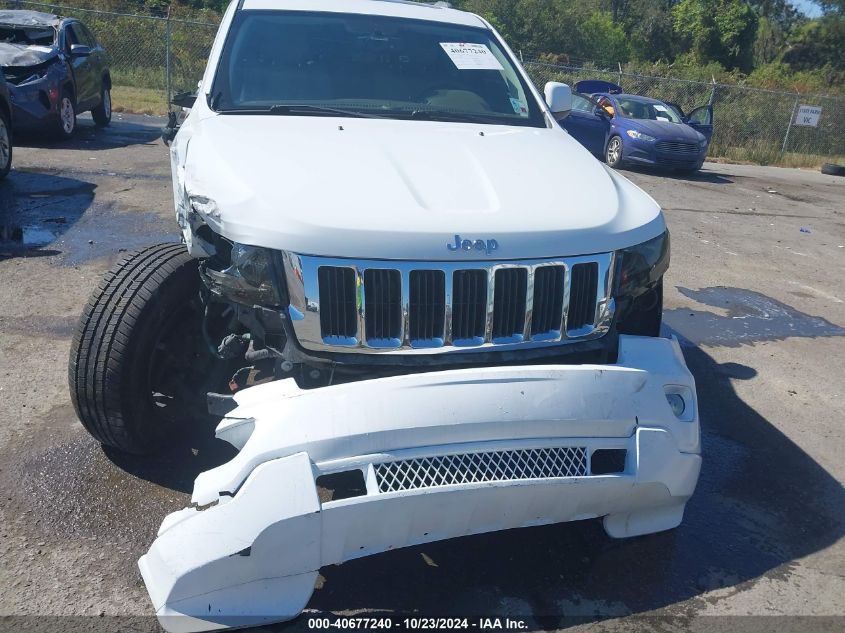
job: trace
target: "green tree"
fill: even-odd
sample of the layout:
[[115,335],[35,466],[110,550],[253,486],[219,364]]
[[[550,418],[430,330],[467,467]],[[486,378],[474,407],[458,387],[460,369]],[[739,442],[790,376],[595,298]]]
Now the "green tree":
[[837,71],[845,71],[845,55],[843,55],[843,46],[845,42],[845,15],[829,14],[817,19],[808,21],[799,27],[790,40],[789,49],[784,52],[782,59],[794,70],[810,70],[828,66]]
[[727,68],[738,68],[747,73],[753,68],[753,46],[755,39],[758,19],[756,14],[749,5],[740,0],[682,0],[673,10],[675,32],[688,47],[696,60],[701,63],[712,61],[718,62]]
[[627,62],[629,57],[628,38],[621,24],[615,24],[610,12],[602,11],[595,11],[588,15],[578,26],[578,30],[581,48],[589,58],[599,62],[609,63],[618,62]]

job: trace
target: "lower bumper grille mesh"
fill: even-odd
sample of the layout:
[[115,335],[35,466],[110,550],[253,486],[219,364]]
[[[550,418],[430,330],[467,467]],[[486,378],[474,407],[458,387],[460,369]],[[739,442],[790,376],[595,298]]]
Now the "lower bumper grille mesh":
[[556,447],[552,448],[529,449],[437,456],[374,464],[377,483],[380,493],[470,483],[586,476],[587,472],[586,447]]

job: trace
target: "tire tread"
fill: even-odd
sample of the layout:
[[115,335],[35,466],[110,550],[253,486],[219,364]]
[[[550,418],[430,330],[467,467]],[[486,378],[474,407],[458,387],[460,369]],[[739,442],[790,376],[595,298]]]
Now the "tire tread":
[[183,245],[178,243],[158,244],[127,254],[105,275],[87,303],[72,341],[68,375],[73,406],[84,427],[101,443],[129,452],[140,453],[148,451],[150,438],[144,436],[127,419],[127,413],[133,404],[123,398],[122,378],[127,360],[133,346],[133,336],[143,311],[154,307],[157,292],[167,280],[181,268],[194,262]]

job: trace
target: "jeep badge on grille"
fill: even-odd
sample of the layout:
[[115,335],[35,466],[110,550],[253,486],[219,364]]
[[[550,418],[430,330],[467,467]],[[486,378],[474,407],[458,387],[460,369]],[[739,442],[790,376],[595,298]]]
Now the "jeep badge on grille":
[[462,239],[460,235],[456,234],[454,237],[454,244],[447,243],[447,248],[451,251],[455,251],[462,250],[467,251],[476,250],[485,251],[487,255],[489,255],[498,249],[498,242],[494,239],[485,240],[481,239],[472,240],[468,239]]

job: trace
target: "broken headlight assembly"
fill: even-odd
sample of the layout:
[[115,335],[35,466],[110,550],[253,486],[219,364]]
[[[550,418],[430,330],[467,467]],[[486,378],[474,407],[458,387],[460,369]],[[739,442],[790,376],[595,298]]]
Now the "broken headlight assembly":
[[616,252],[617,265],[615,297],[619,298],[629,298],[633,299],[645,293],[656,285],[668,269],[670,257],[670,245],[669,232],[666,231],[657,237],[634,246]]
[[278,306],[282,303],[276,281],[277,277],[275,269],[273,253],[269,249],[232,242],[216,237],[216,255],[201,264],[200,269],[205,285],[212,294],[224,300],[228,300],[247,305]]
[[617,309],[617,329],[618,333],[645,336],[658,336],[661,328],[663,299],[662,278],[668,268],[670,256],[670,243],[668,230],[657,237],[634,246],[615,252],[617,262],[614,293]]

